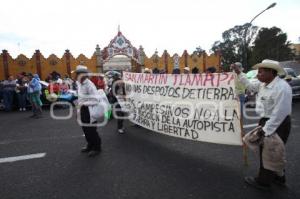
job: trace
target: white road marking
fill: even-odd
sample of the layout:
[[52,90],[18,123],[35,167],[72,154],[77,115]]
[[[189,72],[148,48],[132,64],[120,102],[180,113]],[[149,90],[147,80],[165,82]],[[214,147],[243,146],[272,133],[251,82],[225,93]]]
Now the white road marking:
[[53,137],[37,138],[24,139],[16,140],[6,140],[0,141],[0,145],[13,144],[11,143],[27,142],[46,141],[51,140],[49,141],[54,140],[61,140],[70,139],[79,138],[83,137],[80,135],[76,135],[78,136],[63,136]]
[[254,124],[252,124],[244,125],[243,128],[248,128],[255,127],[259,124],[256,123]]
[[0,163],[9,163],[19,161],[32,159],[41,158],[45,157],[46,153],[38,153],[36,154],[32,154],[20,156],[10,157],[4,158],[0,158]]

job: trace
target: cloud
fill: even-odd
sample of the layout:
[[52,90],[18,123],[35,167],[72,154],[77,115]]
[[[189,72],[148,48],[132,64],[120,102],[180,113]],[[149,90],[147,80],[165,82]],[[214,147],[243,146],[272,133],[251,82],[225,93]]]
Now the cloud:
[[[221,39],[222,32],[236,25],[240,25],[250,21],[255,15],[270,4],[270,0],[232,0],[222,1],[212,0],[208,1],[180,0],[169,1],[153,0],[130,0],[126,1],[120,0],[103,1],[95,0],[88,0],[84,1],[78,0],[46,0],[42,1],[36,0],[19,1],[15,0],[3,1],[1,5],[0,19],[5,19],[0,27],[0,48],[6,48],[12,55],[17,55],[20,51],[30,57],[37,48],[46,56],[54,53],[61,56],[67,48],[75,56],[84,53],[89,58],[93,53],[97,43],[103,49],[117,33],[117,28],[120,23],[122,32],[136,47],[143,46],[148,56],[152,55],[157,47],[160,54],[166,49],[171,54],[177,53],[181,54],[185,49],[191,52],[199,45],[208,52],[214,42]],[[278,5],[265,13],[254,21],[254,25],[267,27],[276,26],[280,27],[283,31],[288,33],[289,39],[295,43],[300,35],[300,28],[297,21],[300,17],[300,3],[296,0],[277,0]]]

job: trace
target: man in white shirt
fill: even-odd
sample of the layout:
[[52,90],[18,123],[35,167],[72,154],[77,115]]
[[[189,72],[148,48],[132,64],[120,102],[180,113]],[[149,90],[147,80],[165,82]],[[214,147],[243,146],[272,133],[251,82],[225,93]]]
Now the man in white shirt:
[[[259,124],[263,127],[260,133],[263,136],[269,136],[276,132],[285,144],[286,143],[291,129],[291,119],[290,117],[292,109],[292,90],[287,82],[277,76],[285,74],[283,69],[278,62],[270,60],[265,60],[261,63],[257,64],[252,68],[258,69],[257,77],[260,83],[252,84],[243,76],[239,74],[241,73],[236,67],[235,70],[238,74],[238,80],[246,86],[246,88],[258,92],[256,103],[256,111],[261,117]],[[263,164],[262,157],[263,146],[260,147],[260,168],[258,178],[246,177],[245,181],[249,184],[258,188],[270,188],[271,183],[275,183],[285,185],[285,175],[281,175],[281,176],[273,171],[265,169]]]
[[[235,89],[240,101],[240,104],[241,116],[243,116],[243,109],[245,101],[245,93],[246,87],[242,82],[238,81],[235,82],[236,87]],[[232,70],[236,73],[239,73],[239,76],[243,78],[247,78],[245,73],[243,73],[243,67],[241,63],[239,62],[234,62],[236,63],[232,64],[231,65]]]
[[97,90],[95,86],[89,79],[87,74],[88,72],[87,67],[82,65],[78,65],[75,71],[71,71],[76,73],[77,84],[78,92],[78,104],[80,108],[80,113],[81,125],[87,142],[87,146],[83,148],[82,148],[81,152],[84,153],[88,153],[88,156],[91,157],[98,155],[101,151],[101,139],[98,134],[97,130],[97,126],[92,124],[96,123],[91,116],[91,106],[97,104]]

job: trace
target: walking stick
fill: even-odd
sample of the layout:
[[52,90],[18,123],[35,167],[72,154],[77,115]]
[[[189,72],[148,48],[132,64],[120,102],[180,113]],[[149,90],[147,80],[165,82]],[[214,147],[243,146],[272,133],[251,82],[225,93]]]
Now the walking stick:
[[[245,143],[242,140],[243,144],[243,154],[244,166],[248,166],[248,149]],[[243,109],[241,109],[241,107],[242,106],[244,106],[244,104],[241,104],[240,98],[239,100],[240,104],[240,109],[242,110],[239,111],[241,112],[240,117],[240,121],[241,133],[241,137],[242,139],[245,134],[243,130]]]

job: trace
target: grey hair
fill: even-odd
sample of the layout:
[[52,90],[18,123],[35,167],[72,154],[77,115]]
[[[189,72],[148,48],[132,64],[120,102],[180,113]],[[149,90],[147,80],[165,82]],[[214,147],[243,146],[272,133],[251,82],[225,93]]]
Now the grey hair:
[[234,65],[238,66],[241,70],[242,72],[244,69],[241,63],[239,62],[235,62]]

